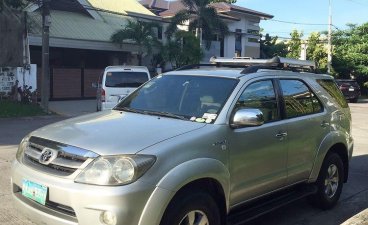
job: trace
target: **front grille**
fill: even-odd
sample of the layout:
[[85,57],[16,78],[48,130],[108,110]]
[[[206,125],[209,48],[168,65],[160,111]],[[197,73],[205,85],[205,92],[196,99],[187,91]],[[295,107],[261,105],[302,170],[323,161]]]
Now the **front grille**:
[[[82,166],[88,159],[92,159],[97,157],[98,155],[90,151],[76,147],[67,145],[62,143],[52,141],[37,137],[32,136],[29,140],[28,145],[24,151],[23,163],[38,170],[55,175],[60,176],[68,176],[72,174]],[[42,153],[47,148],[51,153],[52,151],[52,156],[49,161],[45,162],[41,161]]]

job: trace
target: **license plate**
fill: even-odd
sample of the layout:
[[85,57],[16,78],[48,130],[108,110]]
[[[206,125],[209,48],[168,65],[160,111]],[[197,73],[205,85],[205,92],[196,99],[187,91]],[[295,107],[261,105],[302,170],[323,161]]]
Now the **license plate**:
[[349,88],[349,91],[354,91],[356,89],[352,88]]
[[45,206],[47,193],[48,188],[46,186],[24,179],[23,178],[22,191],[22,195],[39,203]]

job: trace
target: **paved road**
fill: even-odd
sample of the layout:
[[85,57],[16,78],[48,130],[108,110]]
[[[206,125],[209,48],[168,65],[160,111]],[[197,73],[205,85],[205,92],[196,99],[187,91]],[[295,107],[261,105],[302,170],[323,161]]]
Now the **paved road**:
[[58,101],[50,101],[49,106],[50,111],[51,111],[59,115],[69,117],[74,117],[80,115],[96,112],[96,105],[97,103],[95,99],[93,100],[78,100]]
[[10,169],[11,163],[14,159],[18,144],[24,136],[33,130],[51,123],[59,121],[66,118],[55,116],[51,116],[49,117],[19,118],[17,119],[0,119],[0,173],[1,171],[0,180],[0,224],[5,225],[25,225],[32,224],[15,210],[13,204],[12,199],[10,193]]
[[[337,207],[329,211],[323,211],[313,208],[303,200],[289,205],[249,223],[249,225],[310,225],[314,224],[333,225],[341,224],[362,211],[368,208],[368,140],[367,136],[368,132],[368,103],[351,104],[351,109],[353,117],[353,133],[355,140],[355,146],[353,158],[351,162],[351,168],[349,181],[344,187],[342,197]],[[35,129],[44,125],[65,119],[65,117],[57,116],[49,117],[27,118],[17,119],[0,119],[0,169],[1,173],[0,178],[0,224],[8,225],[18,224],[27,225],[33,224],[15,210],[11,199],[10,190],[10,165],[15,156],[17,145],[26,134]],[[368,224],[368,213],[362,214],[361,218],[365,216],[367,222],[362,224]]]

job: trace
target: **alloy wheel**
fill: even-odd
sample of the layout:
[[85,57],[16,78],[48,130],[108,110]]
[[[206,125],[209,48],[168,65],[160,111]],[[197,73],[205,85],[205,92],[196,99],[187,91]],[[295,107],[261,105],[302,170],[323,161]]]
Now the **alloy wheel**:
[[337,166],[333,164],[331,164],[328,168],[326,178],[324,182],[325,188],[325,193],[328,198],[332,198],[336,193],[339,185],[339,172]]
[[179,225],[209,225],[209,221],[205,213],[201,211],[197,210],[193,210],[195,211],[191,211],[185,215],[183,219],[180,221]]

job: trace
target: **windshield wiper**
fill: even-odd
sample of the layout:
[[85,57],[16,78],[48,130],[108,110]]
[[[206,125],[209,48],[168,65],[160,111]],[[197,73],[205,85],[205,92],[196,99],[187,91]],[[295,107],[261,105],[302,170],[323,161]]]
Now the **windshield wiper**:
[[184,120],[189,120],[189,119],[183,116],[182,116],[167,112],[161,112],[151,111],[139,110],[127,107],[115,107],[114,109],[118,110],[122,110],[123,111],[136,113],[148,115],[155,115],[165,117],[174,118]]
[[184,120],[189,120],[189,119],[183,116],[174,114],[173,113],[165,112],[148,111],[147,111],[146,112],[151,115],[156,115],[166,117],[179,119]]
[[147,114],[147,112],[145,111],[143,111],[127,107],[115,107],[114,109],[123,111],[136,113],[143,114]]

